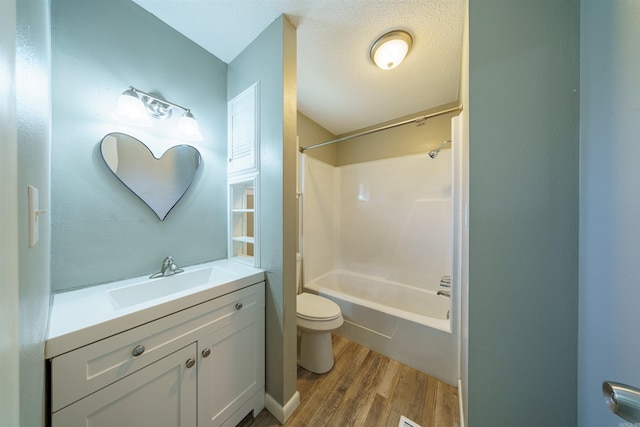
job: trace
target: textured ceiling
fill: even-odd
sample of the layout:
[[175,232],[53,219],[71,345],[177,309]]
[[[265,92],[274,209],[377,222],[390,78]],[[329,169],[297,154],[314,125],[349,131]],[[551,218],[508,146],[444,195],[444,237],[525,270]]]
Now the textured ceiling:
[[[464,13],[464,0],[133,0],[138,4],[225,62],[230,62],[282,13],[297,27],[298,65],[298,110],[336,135],[342,134],[422,111],[458,100]],[[414,37],[413,47],[404,63],[392,70],[384,71],[373,65],[369,57],[370,46],[379,36],[393,29],[405,29]]]

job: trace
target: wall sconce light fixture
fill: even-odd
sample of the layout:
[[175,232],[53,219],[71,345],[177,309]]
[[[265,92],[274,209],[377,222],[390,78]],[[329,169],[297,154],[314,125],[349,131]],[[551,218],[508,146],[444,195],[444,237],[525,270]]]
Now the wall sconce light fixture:
[[150,117],[157,119],[169,119],[172,115],[173,109],[181,109],[183,113],[178,122],[177,132],[180,138],[193,141],[201,141],[203,137],[199,130],[198,124],[190,110],[186,108],[158,97],[142,91],[131,86],[119,96],[116,109],[112,114],[113,117],[121,121],[138,126],[150,127],[153,123]]
[[380,68],[384,70],[389,70],[395,68],[404,60],[412,46],[412,36],[407,32],[400,30],[395,30],[387,33],[383,35],[374,42],[370,50],[370,56],[373,62]]

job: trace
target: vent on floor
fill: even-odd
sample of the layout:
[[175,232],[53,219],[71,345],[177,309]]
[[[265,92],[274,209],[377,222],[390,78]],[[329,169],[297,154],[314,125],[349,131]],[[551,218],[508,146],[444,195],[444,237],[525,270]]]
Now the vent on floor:
[[421,427],[420,425],[413,421],[409,419],[404,416],[401,416],[399,424],[399,427]]

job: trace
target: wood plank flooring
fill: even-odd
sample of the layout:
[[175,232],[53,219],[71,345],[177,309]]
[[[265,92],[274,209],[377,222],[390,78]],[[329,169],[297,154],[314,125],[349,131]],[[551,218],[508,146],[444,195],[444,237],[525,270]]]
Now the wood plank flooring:
[[[334,334],[333,347],[336,360],[333,370],[323,375],[317,375],[298,367],[297,389],[301,396],[301,403],[285,425],[293,427],[358,427],[398,427],[401,414],[424,427],[460,427],[457,389],[414,369]],[[273,427],[281,425],[268,411],[264,410],[254,419],[249,415],[238,427]]]

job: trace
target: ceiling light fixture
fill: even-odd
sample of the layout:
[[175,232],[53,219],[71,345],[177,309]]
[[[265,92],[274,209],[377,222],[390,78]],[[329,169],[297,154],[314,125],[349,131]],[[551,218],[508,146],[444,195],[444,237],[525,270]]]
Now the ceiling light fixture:
[[373,62],[380,68],[384,70],[389,70],[398,66],[405,58],[411,48],[413,40],[410,34],[401,30],[395,30],[385,34],[376,40],[373,44],[370,50],[370,56]]
[[148,127],[153,124],[151,117],[155,119],[167,119],[171,117],[174,108],[184,111],[178,122],[177,133],[180,138],[193,141],[201,141],[203,137],[199,130],[198,124],[190,110],[186,108],[151,94],[139,90],[131,86],[119,96],[116,110],[112,113],[112,117],[129,124]]

